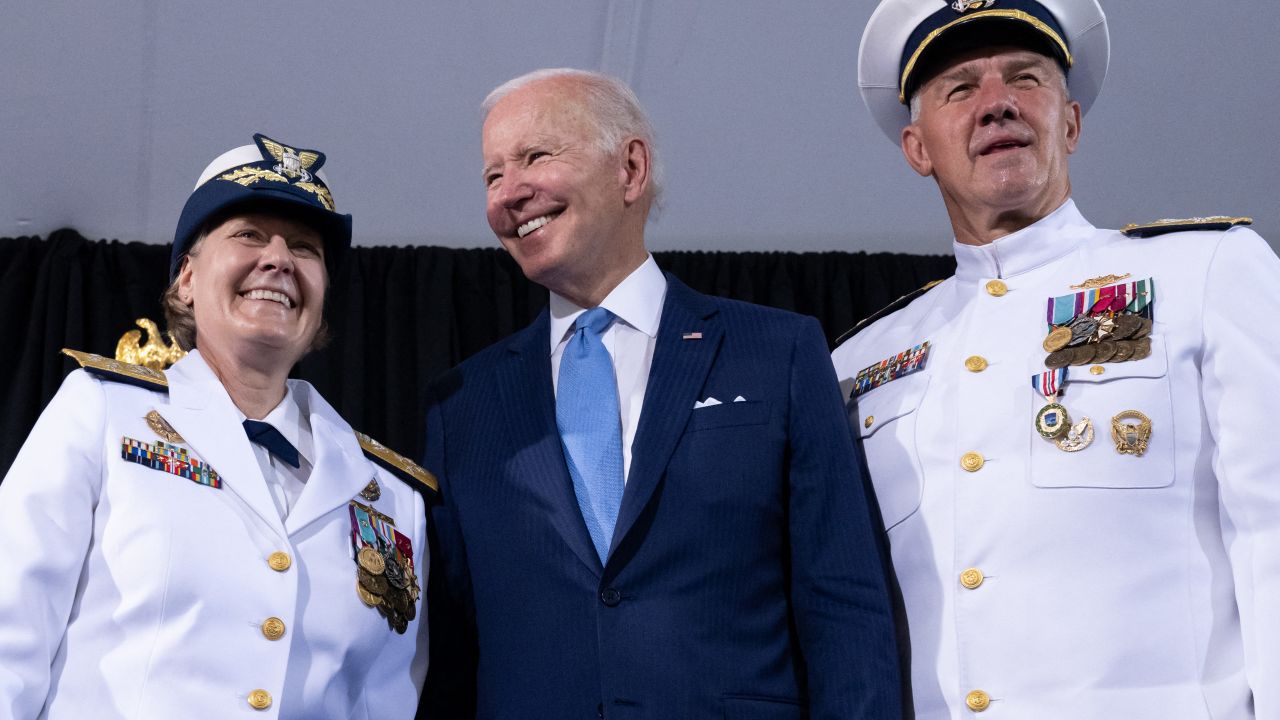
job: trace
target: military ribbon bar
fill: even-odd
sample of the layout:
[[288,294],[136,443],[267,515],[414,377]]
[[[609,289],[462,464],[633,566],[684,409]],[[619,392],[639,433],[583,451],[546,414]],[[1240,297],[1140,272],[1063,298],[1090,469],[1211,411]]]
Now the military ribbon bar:
[[860,371],[855,377],[854,386],[851,392],[851,399],[891,381],[915,373],[925,368],[930,347],[930,343],[926,341],[867,367]]
[[137,440],[124,436],[122,440],[121,456],[125,461],[135,463],[180,477],[204,486],[220,489],[222,485],[220,477],[208,464],[197,458],[190,455],[187,449],[158,441],[153,444]]
[[1054,398],[1061,392],[1061,388],[1065,384],[1068,367],[1063,367],[1032,375],[1031,382],[1033,387],[1047,398]]
[[1155,295],[1153,278],[1148,278],[1131,282],[1115,284],[1048,299],[1046,319],[1048,329],[1066,324],[1082,315],[1097,315],[1106,312],[1135,314],[1152,320],[1152,305]]

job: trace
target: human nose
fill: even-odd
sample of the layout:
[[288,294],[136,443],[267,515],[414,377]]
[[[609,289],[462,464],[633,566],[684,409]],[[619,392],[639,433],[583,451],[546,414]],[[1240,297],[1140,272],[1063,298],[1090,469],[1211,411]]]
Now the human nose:
[[258,264],[260,270],[275,270],[290,274],[294,268],[294,260],[285,237],[279,234],[273,234],[269,238],[260,255]]
[[518,206],[533,195],[532,188],[523,169],[512,166],[505,171],[494,192],[493,200],[503,208],[512,209]]
[[1021,115],[1010,87],[1003,82],[995,81],[983,82],[979,89],[979,100],[978,109],[980,116],[980,125],[986,125],[1016,119]]

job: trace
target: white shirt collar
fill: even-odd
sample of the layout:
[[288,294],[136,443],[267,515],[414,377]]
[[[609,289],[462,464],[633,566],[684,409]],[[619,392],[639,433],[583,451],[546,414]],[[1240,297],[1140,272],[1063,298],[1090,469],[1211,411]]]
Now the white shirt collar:
[[1094,227],[1080,214],[1073,200],[1068,199],[1053,212],[1027,227],[982,246],[968,245],[953,241],[953,248],[957,262],[956,278],[961,281],[975,281],[980,278],[1007,278],[1029,271],[1053,261],[1077,249],[1081,241],[1094,231]]
[[[650,254],[643,264],[631,273],[609,293],[600,305],[611,312],[621,321],[652,338],[656,336],[661,317],[661,313],[668,282]],[[563,341],[579,315],[586,310],[552,291],[550,295],[549,309],[550,315],[549,352],[554,352],[557,346]]]
[[[295,393],[291,381],[286,381],[286,395],[277,406],[264,417],[262,421],[271,424],[297,449],[300,455],[314,466],[314,445],[310,421],[309,401],[306,392]],[[241,423],[248,418],[230,399],[220,382],[196,349],[192,349],[183,362],[184,369],[193,373],[193,378],[216,384],[226,397],[229,403]]]

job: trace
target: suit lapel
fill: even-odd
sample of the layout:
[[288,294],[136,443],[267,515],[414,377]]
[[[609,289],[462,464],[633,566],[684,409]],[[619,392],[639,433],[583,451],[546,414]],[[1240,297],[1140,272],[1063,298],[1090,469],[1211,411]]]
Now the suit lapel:
[[197,356],[183,359],[166,373],[169,379],[170,404],[158,411],[182,437],[193,453],[212,467],[222,477],[224,490],[236,494],[265,523],[283,537],[284,528],[250,444],[232,404],[224,389],[201,359]]
[[554,395],[552,390],[549,342],[549,311],[545,308],[535,321],[512,340],[505,356],[497,359],[496,372],[501,404],[496,410],[510,417],[513,449],[506,467],[506,481],[527,485],[548,511],[550,520],[572,550],[586,566],[599,576],[602,567],[582,517],[565,460],[555,416]]
[[[610,556],[631,529],[655,490],[689,418],[723,339],[723,327],[716,316],[717,308],[709,300],[668,275],[668,287],[639,423],[633,444],[632,463],[610,549]],[[700,338],[685,338],[689,333],[701,333]]]

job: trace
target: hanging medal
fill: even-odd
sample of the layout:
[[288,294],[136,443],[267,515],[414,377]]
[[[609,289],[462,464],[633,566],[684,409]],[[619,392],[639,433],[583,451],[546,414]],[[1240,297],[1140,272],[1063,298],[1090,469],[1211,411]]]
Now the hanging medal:
[[1067,409],[1057,401],[1067,374],[1067,367],[1063,367],[1036,374],[1032,378],[1032,386],[1047,399],[1048,403],[1039,410],[1035,418],[1035,430],[1046,440],[1054,440],[1064,435],[1070,427],[1070,419]]
[[416,618],[416,605],[420,592],[414,568],[411,540],[395,528],[393,519],[354,499],[349,504],[351,523],[351,551],[357,566],[356,593],[363,604],[377,610],[397,633],[404,634],[409,622]]

